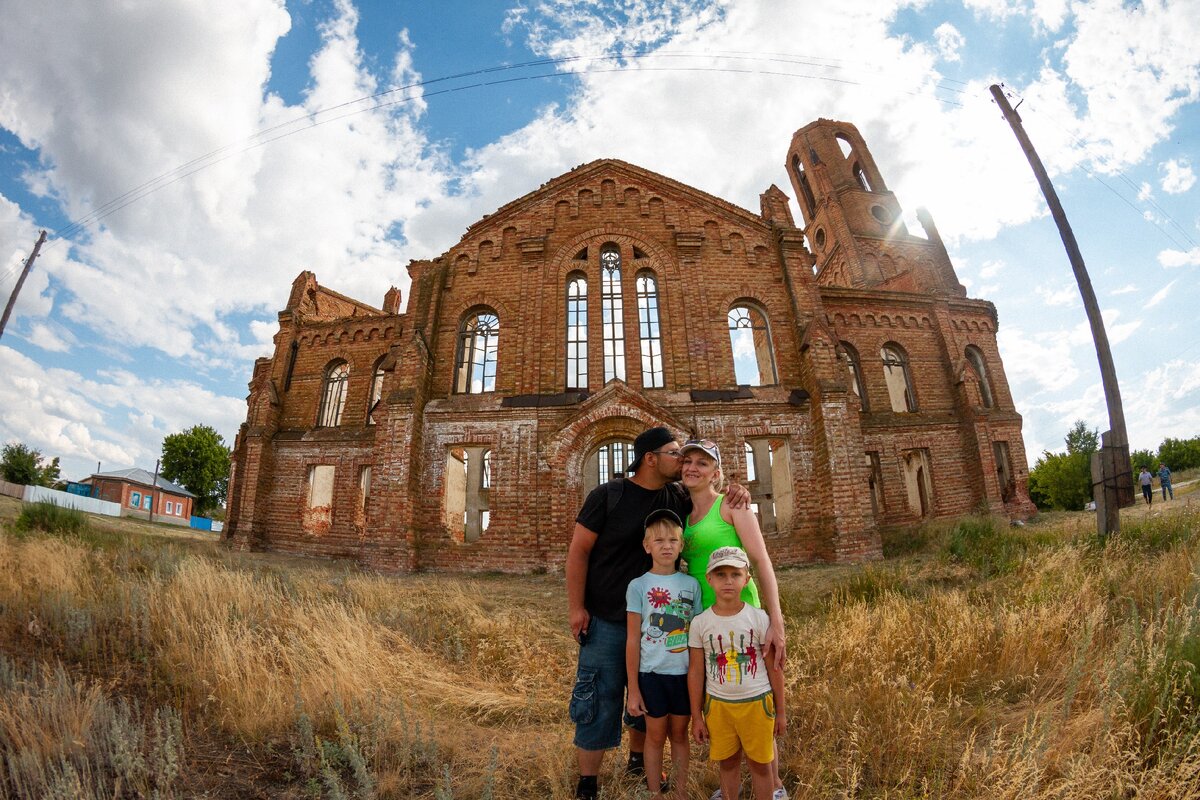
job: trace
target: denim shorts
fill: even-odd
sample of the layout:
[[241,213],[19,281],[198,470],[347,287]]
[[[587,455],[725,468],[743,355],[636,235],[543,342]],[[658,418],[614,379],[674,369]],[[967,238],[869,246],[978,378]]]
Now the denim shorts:
[[576,679],[569,706],[570,719],[576,726],[574,745],[583,750],[604,750],[614,748],[620,744],[626,680],[625,661],[626,625],[606,621],[593,616],[590,620],[586,639],[580,648]]

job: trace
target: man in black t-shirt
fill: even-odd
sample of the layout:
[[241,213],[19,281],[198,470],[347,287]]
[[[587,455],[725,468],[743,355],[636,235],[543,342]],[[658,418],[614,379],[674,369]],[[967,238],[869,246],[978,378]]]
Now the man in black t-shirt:
[[[626,591],[629,582],[649,570],[651,559],[642,546],[646,517],[652,512],[669,507],[684,521],[692,509],[689,495],[678,482],[682,449],[669,429],[655,426],[635,438],[632,477],[614,479],[590,492],[578,516],[565,564],[571,634],[581,643],[576,682],[570,704],[570,717],[576,725],[575,739],[580,775],[575,798],[592,800],[598,795],[597,779],[604,752],[620,744],[625,687]],[[630,733],[630,771],[641,766],[645,730]],[[741,486],[730,486],[728,502],[746,508],[750,494]]]

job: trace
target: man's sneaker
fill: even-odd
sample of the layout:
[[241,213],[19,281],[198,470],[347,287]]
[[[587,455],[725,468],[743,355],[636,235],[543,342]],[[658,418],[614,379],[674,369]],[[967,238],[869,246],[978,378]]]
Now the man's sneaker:
[[580,776],[575,793],[575,800],[597,800],[598,794],[598,782],[596,776]]
[[710,796],[709,800],[724,800],[723,789],[719,788]]
[[645,770],[644,755],[641,753],[631,753],[626,767],[626,774],[635,777],[641,777],[645,776]]
[[785,788],[782,787],[775,790],[772,796],[772,800],[789,800],[789,795]]

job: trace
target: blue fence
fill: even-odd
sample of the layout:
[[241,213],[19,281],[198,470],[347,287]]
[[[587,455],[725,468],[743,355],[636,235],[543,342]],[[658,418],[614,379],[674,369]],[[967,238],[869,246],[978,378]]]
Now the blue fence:
[[209,518],[194,516],[190,516],[190,526],[195,529],[208,531],[212,530],[213,521]]

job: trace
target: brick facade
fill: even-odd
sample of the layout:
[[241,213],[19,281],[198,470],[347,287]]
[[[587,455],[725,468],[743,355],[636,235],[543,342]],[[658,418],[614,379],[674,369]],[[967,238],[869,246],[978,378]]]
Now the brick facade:
[[[300,273],[280,319],[274,354],[255,363],[246,417],[235,442],[225,538],[235,546],[346,558],[386,570],[530,571],[560,567],[582,497],[599,478],[598,448],[657,424],[715,439],[722,447],[727,472],[750,485],[765,521],[767,541],[777,564],[878,558],[881,528],[983,510],[1015,516],[1032,514],[1020,427],[996,344],[997,315],[991,302],[967,298],[929,216],[921,215],[924,236],[911,234],[856,128],[822,119],[795,133],[785,163],[805,225],[794,224],[786,194],[773,185],[763,194],[758,215],[637,166],[607,158],[578,167],[478,221],[445,255],[410,263],[411,293],[404,314],[395,288],[377,309],[322,287],[311,272]],[[568,354],[568,282],[586,288],[586,313],[576,305],[572,335],[586,355],[586,385]],[[740,340],[751,351],[735,362],[728,314],[736,307],[766,322]],[[606,325],[604,265],[616,254],[621,280],[607,298],[623,307],[620,324]],[[606,381],[606,341],[623,333],[625,377]],[[738,385],[737,374],[757,359],[760,385]],[[661,362],[649,357],[656,326]],[[645,291],[644,275],[654,278],[653,304]],[[885,368],[883,347],[900,359]],[[662,369],[644,377],[643,361]]]

